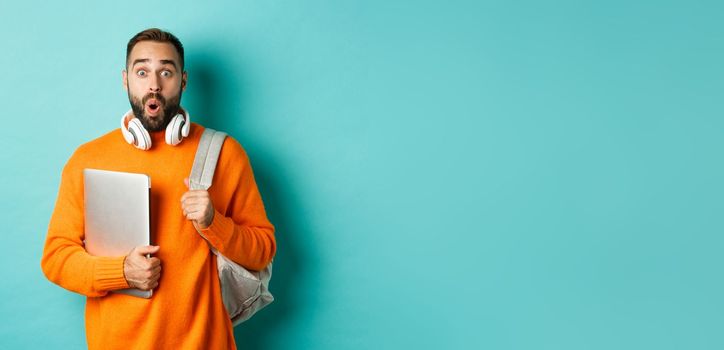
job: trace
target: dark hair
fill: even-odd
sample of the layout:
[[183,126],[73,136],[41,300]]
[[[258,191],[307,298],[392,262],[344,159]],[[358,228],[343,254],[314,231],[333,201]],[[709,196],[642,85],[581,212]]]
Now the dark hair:
[[178,38],[169,32],[156,28],[149,28],[138,33],[130,39],[127,45],[126,56],[126,67],[128,66],[129,62],[128,62],[131,51],[138,42],[145,41],[153,41],[163,43],[169,43],[174,46],[180,58],[181,71],[184,71],[184,51],[183,46]]

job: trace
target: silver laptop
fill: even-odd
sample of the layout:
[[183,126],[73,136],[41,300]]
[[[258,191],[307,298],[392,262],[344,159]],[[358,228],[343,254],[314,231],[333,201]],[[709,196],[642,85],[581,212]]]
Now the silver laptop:
[[[150,222],[150,176],[143,174],[120,172],[92,169],[84,169],[85,233],[85,248],[88,253],[95,256],[115,257],[127,255],[135,247],[141,245],[151,245]],[[144,291],[137,289],[132,288],[113,291],[144,298],[150,298],[153,291]]]

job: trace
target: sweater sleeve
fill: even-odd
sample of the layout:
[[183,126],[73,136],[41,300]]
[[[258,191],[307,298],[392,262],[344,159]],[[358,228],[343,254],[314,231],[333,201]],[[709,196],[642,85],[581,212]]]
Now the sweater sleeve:
[[92,256],[86,252],[83,242],[84,236],[84,216],[82,170],[74,165],[74,154],[63,169],[58,195],[50,221],[41,262],[42,271],[49,280],[68,290],[91,297],[98,297],[106,295],[111,290],[123,289],[129,287],[124,275],[123,266],[125,257],[100,257]]
[[[209,243],[223,255],[248,269],[257,271],[265,268],[272,260],[276,252],[275,229],[266,216],[264,205],[256,184],[249,159],[245,152],[237,142],[228,136],[222,150],[214,177],[214,182],[209,190],[214,201],[220,198],[230,198],[225,211],[219,211],[220,206],[214,203],[215,213],[211,224],[199,232],[205,237]],[[218,192],[216,197],[212,191]],[[237,181],[227,181],[233,178]]]

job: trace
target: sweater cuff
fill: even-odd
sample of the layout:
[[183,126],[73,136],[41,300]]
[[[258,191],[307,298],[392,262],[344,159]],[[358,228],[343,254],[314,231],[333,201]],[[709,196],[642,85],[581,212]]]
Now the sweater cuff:
[[228,237],[234,233],[234,224],[233,220],[225,216],[215,209],[214,217],[210,225],[204,229],[199,229],[199,231],[207,240],[212,246],[218,250],[224,250],[224,242],[228,241]]
[[95,289],[101,291],[106,291],[124,289],[129,288],[129,287],[124,274],[124,264],[125,256],[119,257],[97,257],[96,259],[94,270],[94,279]]

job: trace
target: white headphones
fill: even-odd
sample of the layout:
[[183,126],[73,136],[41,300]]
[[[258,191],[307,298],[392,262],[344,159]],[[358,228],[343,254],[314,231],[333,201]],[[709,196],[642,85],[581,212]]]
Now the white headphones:
[[[151,148],[152,144],[151,138],[148,132],[143,126],[141,122],[134,116],[132,109],[121,118],[121,129],[124,139],[129,143],[142,150],[147,150]],[[191,122],[188,112],[184,111],[185,115],[180,113],[173,117],[166,128],[165,137],[165,142],[170,145],[175,146],[179,144],[183,138],[189,135]]]

